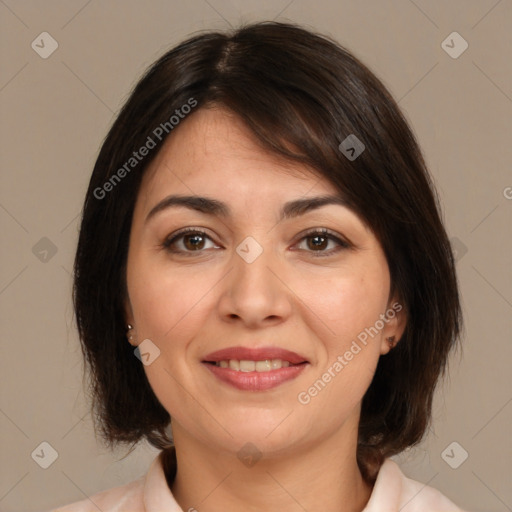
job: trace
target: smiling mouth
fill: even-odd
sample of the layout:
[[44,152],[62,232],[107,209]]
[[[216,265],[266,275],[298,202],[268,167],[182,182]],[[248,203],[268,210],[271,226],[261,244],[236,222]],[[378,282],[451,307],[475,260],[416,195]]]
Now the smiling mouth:
[[296,363],[292,363],[288,361],[279,359],[253,360],[242,360],[228,359],[230,360],[208,361],[202,361],[204,366],[218,381],[232,388],[247,392],[264,392],[278,387],[287,382],[292,381],[305,371],[310,364],[306,361]]
[[306,364],[306,361],[295,364],[283,359],[268,359],[255,361],[253,360],[246,360],[228,359],[230,360],[210,361],[204,361],[205,363],[213,365],[217,367],[229,369],[242,372],[257,372],[261,373],[276,370],[283,368],[287,368],[291,366],[298,366]]

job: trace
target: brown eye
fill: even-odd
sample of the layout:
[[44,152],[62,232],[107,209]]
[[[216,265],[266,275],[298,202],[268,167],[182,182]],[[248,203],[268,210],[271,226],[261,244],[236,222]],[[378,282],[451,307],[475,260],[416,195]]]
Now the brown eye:
[[[350,247],[350,244],[342,240],[326,229],[319,229],[308,232],[301,240],[301,242],[305,240],[307,247],[305,250],[308,252],[312,252],[315,257],[329,256],[342,250]],[[330,242],[334,243],[334,248],[329,250],[325,250],[328,246]]]
[[330,239],[327,237],[323,235],[316,235],[314,236],[309,236],[308,235],[307,240],[312,243],[307,244],[309,248],[314,249],[325,249]]
[[184,241],[184,245],[187,249],[192,250],[199,250],[203,248],[205,243],[204,238],[205,238],[203,235],[199,234],[194,234],[190,235],[185,235],[182,237]]
[[212,242],[213,247],[216,247],[211,238],[203,231],[192,228],[187,228],[175,234],[168,238],[162,245],[166,249],[170,252],[186,254],[196,252],[204,252],[204,250],[212,247],[205,247],[208,241]]

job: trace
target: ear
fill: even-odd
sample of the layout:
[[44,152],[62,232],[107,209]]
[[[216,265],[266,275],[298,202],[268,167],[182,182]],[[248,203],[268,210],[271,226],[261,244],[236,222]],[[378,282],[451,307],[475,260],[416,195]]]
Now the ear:
[[407,314],[406,309],[402,302],[397,297],[393,297],[388,303],[386,311],[383,317],[384,327],[382,330],[380,354],[384,355],[390,352],[391,348],[387,339],[394,336],[394,344],[398,344],[405,330],[407,319]]
[[[137,346],[136,342],[135,329],[133,313],[132,309],[131,304],[127,296],[124,301],[125,321],[125,325],[127,333],[127,338],[129,343],[134,346]],[[134,328],[128,329],[128,325],[130,325]],[[131,340],[130,337],[128,337],[131,336]]]

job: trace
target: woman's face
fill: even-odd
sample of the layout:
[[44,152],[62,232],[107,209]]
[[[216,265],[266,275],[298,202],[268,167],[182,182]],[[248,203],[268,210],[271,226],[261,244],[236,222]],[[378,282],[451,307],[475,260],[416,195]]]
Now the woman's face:
[[[127,268],[127,321],[135,326],[135,335],[151,387],[172,418],[173,431],[234,453],[250,441],[263,452],[283,453],[316,443],[341,431],[343,425],[357,426],[362,397],[370,384],[380,355],[388,352],[387,336],[399,337],[404,329],[400,307],[390,295],[390,277],[385,256],[376,238],[356,214],[341,204],[328,204],[315,208],[300,207],[283,209],[292,202],[339,195],[331,184],[302,165],[286,163],[261,149],[239,119],[220,109],[200,109],[179,124],[144,175],[133,216]],[[223,204],[223,208],[208,212],[169,202],[169,196],[198,196]],[[185,228],[203,232],[175,235]],[[333,237],[316,233],[325,228]]]

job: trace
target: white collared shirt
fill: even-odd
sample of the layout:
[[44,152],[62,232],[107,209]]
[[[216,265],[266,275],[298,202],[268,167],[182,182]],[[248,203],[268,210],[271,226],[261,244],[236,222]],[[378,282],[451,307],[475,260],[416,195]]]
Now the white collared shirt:
[[[182,509],[176,501],[167,483],[162,464],[162,451],[158,456],[154,459],[146,475],[125,485],[109,489],[94,495],[87,499],[54,509],[50,512],[96,512],[100,510],[104,512],[190,512]],[[440,492],[433,488],[408,478],[404,475],[398,465],[392,460],[387,458],[381,467],[374,485],[369,501],[362,512],[464,512]]]

